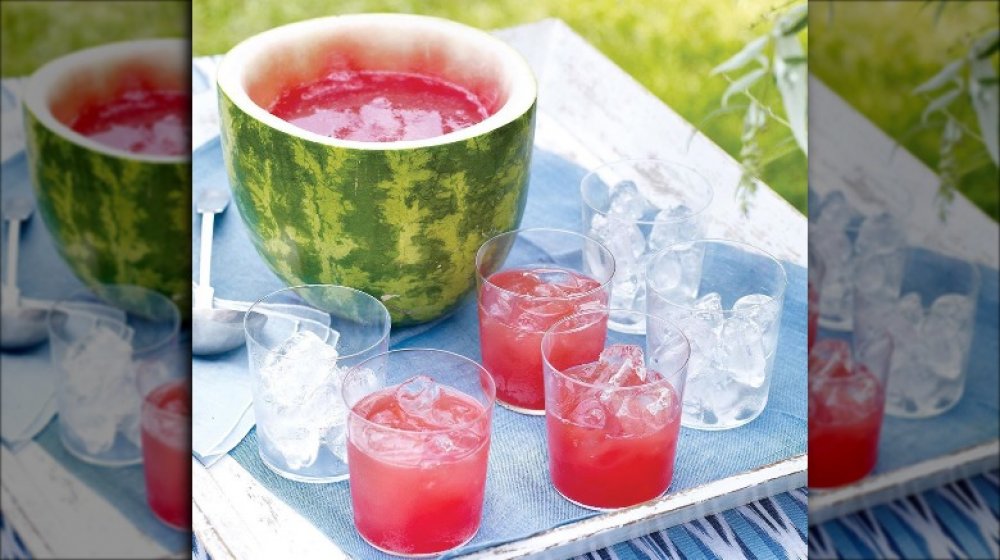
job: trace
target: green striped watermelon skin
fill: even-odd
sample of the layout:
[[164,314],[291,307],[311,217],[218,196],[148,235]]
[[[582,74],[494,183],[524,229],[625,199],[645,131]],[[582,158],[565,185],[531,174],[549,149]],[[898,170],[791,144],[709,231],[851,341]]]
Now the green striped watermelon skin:
[[449,313],[475,284],[475,253],[488,237],[518,227],[526,204],[535,119],[535,103],[517,119],[477,137],[435,146],[390,150],[344,148],[318,143],[274,129],[242,111],[221,89],[219,95],[223,150],[235,201],[255,247],[278,277],[290,285],[317,283],[346,285],[366,292],[384,301],[396,327],[425,322]]
[[189,161],[165,163],[134,160],[95,151],[80,145],[49,129],[26,108],[25,112],[26,148],[39,211],[62,257],[84,284],[94,287],[103,284],[132,284],[158,291],[172,299],[185,317],[189,316],[191,297],[191,206],[191,167]]

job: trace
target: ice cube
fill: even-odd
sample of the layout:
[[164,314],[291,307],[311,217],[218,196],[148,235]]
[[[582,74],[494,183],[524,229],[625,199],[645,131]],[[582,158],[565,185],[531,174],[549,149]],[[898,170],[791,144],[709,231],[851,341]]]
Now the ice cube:
[[911,324],[918,325],[924,320],[924,312],[920,295],[915,292],[910,292],[898,300],[897,307],[897,311],[902,319]]
[[838,230],[842,231],[861,214],[851,206],[843,192],[839,191],[833,191],[824,198],[819,208],[819,216],[816,222],[818,226],[823,227],[828,226]]
[[728,373],[709,364],[703,371],[701,375],[689,379],[685,390],[683,407],[685,415],[707,424],[719,423],[735,412],[734,408],[739,401],[741,396],[738,387]]
[[607,413],[603,405],[598,401],[594,399],[585,399],[578,404],[570,413],[566,419],[570,422],[581,427],[597,429],[603,429],[607,422]]
[[761,332],[768,332],[775,325],[778,318],[779,311],[777,302],[772,298],[764,294],[749,294],[738,299],[734,304],[732,309],[734,317],[740,317],[749,320],[755,324]]
[[640,220],[648,208],[648,204],[633,181],[621,181],[614,185],[609,194],[609,207],[608,214],[627,220],[633,221]]
[[641,391],[623,391],[618,402],[614,403],[614,416],[617,421],[620,435],[631,437],[642,435],[663,428],[677,413],[679,404],[674,392],[670,386],[663,385],[654,387]]
[[731,317],[725,321],[720,339],[720,347],[716,359],[720,368],[725,370],[731,374],[735,381],[756,388],[760,387],[764,384],[767,358],[763,344],[763,334],[754,322],[740,317]]
[[851,359],[851,348],[847,341],[839,339],[823,339],[816,342],[809,354],[808,373],[810,384],[816,381],[822,381],[828,379],[849,376],[852,368]]
[[967,345],[961,332],[950,330],[941,330],[935,327],[936,319],[931,318],[924,324],[922,353],[924,362],[938,376],[948,380],[957,380],[964,371],[964,359]]
[[337,366],[339,355],[337,350],[323,341],[322,337],[311,331],[300,331],[293,334],[266,357],[258,372],[262,391],[262,398],[282,406],[300,405],[320,387],[328,383],[334,383],[339,386],[345,371]]
[[711,292],[702,296],[693,302],[692,307],[695,311],[695,316],[717,333],[722,328],[724,319],[721,295],[715,292]]
[[[546,293],[537,293],[534,295],[553,297],[563,296],[578,293],[581,287],[581,280],[579,276],[567,270],[555,269],[540,269],[533,272],[540,283],[535,289],[543,288]],[[552,291],[553,288],[559,291]]]
[[321,446],[320,433],[312,426],[286,420],[271,419],[271,422],[257,422],[258,429],[262,431],[267,446],[274,448],[292,470],[298,470],[309,467],[316,461]]
[[672,254],[667,254],[658,259],[655,266],[651,267],[647,270],[648,277],[647,280],[648,285],[662,294],[667,295],[671,294],[681,285],[684,276],[684,272],[679,259]]
[[970,298],[963,295],[953,293],[950,293],[939,296],[933,303],[929,311],[929,318],[940,319],[952,324],[956,329],[963,330],[969,327],[973,318],[974,304]]
[[689,224],[678,222],[680,216],[673,210],[662,210],[654,216],[655,223],[651,226],[648,242],[649,250],[653,252],[658,251],[674,244],[695,239],[698,235],[697,230]]
[[646,372],[642,347],[636,345],[620,344],[612,344],[603,350],[600,354],[596,373],[601,382],[617,387],[642,384],[646,379]]
[[401,409],[408,414],[421,418],[429,417],[432,410],[441,397],[441,385],[426,375],[417,375],[401,383],[396,390],[395,395]]
[[904,249],[907,243],[902,225],[888,213],[880,213],[880,214],[866,218],[861,224],[854,246],[855,253],[861,255],[887,255]]
[[647,323],[647,336],[650,345],[654,348],[648,359],[648,368],[656,370],[667,377],[687,366],[690,359],[690,345],[684,336],[672,328],[665,326],[657,331],[650,332],[651,323]]

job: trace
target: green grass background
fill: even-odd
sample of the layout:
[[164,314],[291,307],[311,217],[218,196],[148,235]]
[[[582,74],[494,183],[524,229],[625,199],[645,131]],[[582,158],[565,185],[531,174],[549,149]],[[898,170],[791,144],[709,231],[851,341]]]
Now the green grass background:
[[[810,70],[878,126],[933,169],[937,165],[940,142],[940,128],[911,135],[906,134],[919,122],[928,99],[911,93],[913,89],[937,73],[946,63],[966,53],[965,38],[979,35],[1000,23],[1000,1],[949,1],[936,20],[937,3],[872,1],[860,2],[810,2]],[[959,191],[997,221],[998,215],[998,169],[988,159],[985,149],[976,140],[965,138],[958,149],[959,167],[976,167],[975,171],[964,176],[959,183]],[[958,118],[976,131],[980,129],[965,95],[954,104]]]

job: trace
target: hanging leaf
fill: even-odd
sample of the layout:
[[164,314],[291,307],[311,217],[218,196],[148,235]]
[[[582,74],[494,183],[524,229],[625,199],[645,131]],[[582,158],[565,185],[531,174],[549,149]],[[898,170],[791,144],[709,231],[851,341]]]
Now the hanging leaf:
[[996,30],[992,30],[976,41],[975,45],[974,54],[975,58],[982,59],[990,57],[993,54],[1000,51],[1000,29]]
[[763,76],[766,74],[767,70],[763,68],[758,68],[747,73],[731,83],[724,93],[721,102],[724,108],[727,104],[729,97],[736,93],[746,91]]
[[929,117],[936,112],[944,110],[961,94],[962,89],[957,87],[950,90],[944,94],[934,99],[925,109],[920,121],[926,123]]
[[732,71],[743,67],[761,53],[762,53],[771,37],[764,35],[753,40],[746,44],[740,51],[724,62],[712,69],[711,75]]
[[970,70],[970,85],[969,89],[970,99],[976,114],[980,130],[986,149],[994,163],[1000,167],[1000,126],[1000,87],[997,82],[997,74],[989,58],[975,58],[971,61]]
[[788,64],[785,59],[805,56],[804,50],[796,35],[785,35],[775,39],[775,50],[774,73],[777,85],[784,105],[785,113],[796,141],[804,154],[808,155],[807,108],[807,75],[808,69],[806,64]]
[[965,64],[965,57],[954,60],[948,64],[934,76],[914,89],[912,93],[917,94],[935,91],[954,79]]
[[781,36],[793,36],[808,26],[808,3],[803,3],[790,8],[780,19],[775,29],[776,35]]

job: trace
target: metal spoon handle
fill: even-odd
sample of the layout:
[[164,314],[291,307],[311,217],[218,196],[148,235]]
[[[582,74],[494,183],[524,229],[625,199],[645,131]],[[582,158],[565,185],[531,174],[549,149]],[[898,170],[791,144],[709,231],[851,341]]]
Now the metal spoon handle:
[[11,287],[16,286],[17,278],[18,261],[20,228],[20,220],[14,219],[9,220],[8,233],[7,269],[4,284]]
[[202,213],[201,234],[201,239],[199,275],[199,286],[205,289],[210,288],[210,276],[213,238],[214,218],[214,213],[208,212]]

